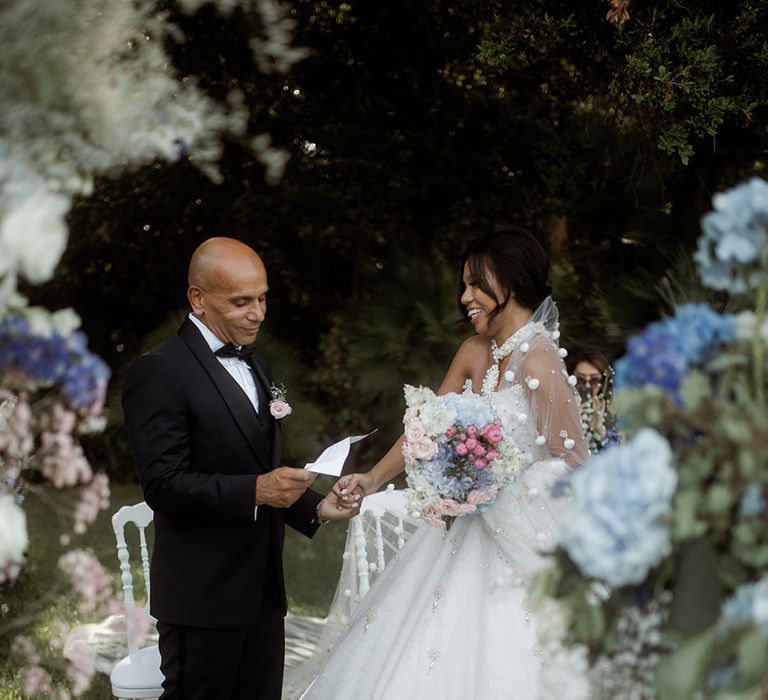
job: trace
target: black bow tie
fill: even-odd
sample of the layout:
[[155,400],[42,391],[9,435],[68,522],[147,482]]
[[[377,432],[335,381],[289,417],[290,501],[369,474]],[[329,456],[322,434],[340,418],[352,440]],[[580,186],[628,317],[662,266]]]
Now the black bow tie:
[[233,357],[245,360],[251,355],[251,351],[248,347],[242,346],[238,348],[231,343],[227,343],[213,353],[218,357]]

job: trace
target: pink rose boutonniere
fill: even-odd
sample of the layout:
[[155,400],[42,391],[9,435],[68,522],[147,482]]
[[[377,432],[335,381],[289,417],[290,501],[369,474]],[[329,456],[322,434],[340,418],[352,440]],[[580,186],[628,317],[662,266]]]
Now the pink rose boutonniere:
[[279,388],[273,385],[270,391],[272,399],[269,404],[270,413],[275,419],[280,420],[286,417],[292,413],[292,408],[286,399],[286,391],[282,384]]

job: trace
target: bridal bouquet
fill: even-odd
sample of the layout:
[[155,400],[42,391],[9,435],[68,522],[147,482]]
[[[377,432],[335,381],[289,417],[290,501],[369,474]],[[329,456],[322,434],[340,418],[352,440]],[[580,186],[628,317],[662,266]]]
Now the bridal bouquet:
[[409,491],[408,502],[409,508],[431,526],[449,528],[455,518],[475,513],[478,507],[492,502],[499,490],[511,481],[522,463],[522,453],[510,438],[505,435],[501,421],[486,398],[469,393],[438,396],[427,388],[405,385],[406,408],[404,417],[405,435],[403,447]]

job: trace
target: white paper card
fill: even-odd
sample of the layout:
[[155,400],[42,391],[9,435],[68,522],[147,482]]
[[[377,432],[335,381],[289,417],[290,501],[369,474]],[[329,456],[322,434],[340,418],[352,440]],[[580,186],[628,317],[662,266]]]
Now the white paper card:
[[337,477],[340,476],[346,459],[348,457],[351,445],[366,438],[377,431],[377,428],[365,435],[353,436],[348,436],[326,448],[317,460],[305,465],[304,469],[320,474],[324,474]]

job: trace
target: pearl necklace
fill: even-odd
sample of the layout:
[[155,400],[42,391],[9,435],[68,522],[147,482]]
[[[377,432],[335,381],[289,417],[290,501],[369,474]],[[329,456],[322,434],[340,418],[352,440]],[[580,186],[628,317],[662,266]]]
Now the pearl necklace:
[[524,341],[524,337],[528,337],[530,331],[532,336],[543,330],[543,326],[538,328],[541,324],[532,324],[528,323],[523,326],[514,333],[500,346],[498,346],[495,339],[491,339],[491,353],[493,362],[486,372],[483,381],[481,390],[483,395],[488,395],[494,392],[498,385],[500,373],[500,362],[514,351],[519,348],[522,353],[526,353],[529,348],[529,343]]

